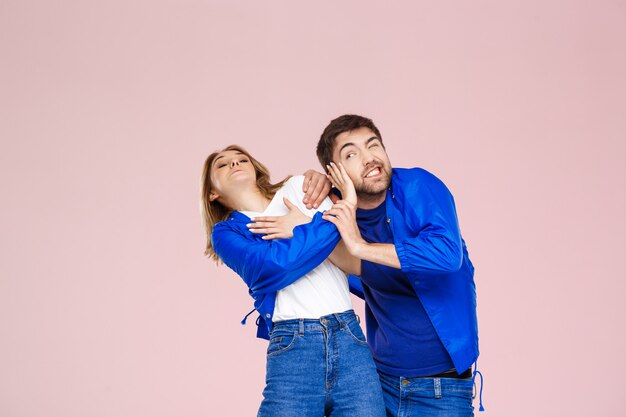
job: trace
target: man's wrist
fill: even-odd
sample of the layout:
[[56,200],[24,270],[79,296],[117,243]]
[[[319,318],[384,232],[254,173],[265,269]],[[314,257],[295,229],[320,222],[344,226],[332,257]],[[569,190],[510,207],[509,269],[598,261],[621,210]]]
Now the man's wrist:
[[353,244],[349,245],[347,245],[348,250],[352,256],[353,256],[359,259],[363,259],[363,257],[367,249],[368,243],[362,240],[361,241],[357,241]]

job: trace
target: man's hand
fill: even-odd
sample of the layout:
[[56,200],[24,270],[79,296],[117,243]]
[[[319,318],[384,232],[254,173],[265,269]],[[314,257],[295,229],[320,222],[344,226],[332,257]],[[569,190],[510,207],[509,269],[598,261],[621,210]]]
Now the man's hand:
[[305,195],[303,199],[303,203],[308,208],[306,209],[318,208],[322,202],[328,195],[332,185],[326,175],[313,170],[309,170],[304,173],[303,191]]
[[338,200],[330,210],[325,211],[322,217],[336,226],[340,233],[343,241],[349,253],[357,258],[362,259],[362,252],[367,243],[362,237],[356,222],[356,205],[346,200]]
[[298,207],[294,205],[284,196],[283,201],[289,210],[288,214],[281,216],[263,216],[252,218],[253,222],[247,225],[251,232],[257,234],[266,234],[261,238],[267,240],[285,238],[289,238],[293,237],[293,230],[296,226],[310,222],[312,219],[305,215]]

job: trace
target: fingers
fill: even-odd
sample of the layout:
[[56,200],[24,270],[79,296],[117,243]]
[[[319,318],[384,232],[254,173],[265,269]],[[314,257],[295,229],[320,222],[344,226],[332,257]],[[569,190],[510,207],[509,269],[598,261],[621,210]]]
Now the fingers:
[[339,171],[341,174],[343,181],[347,183],[347,182],[351,182],[351,179],[347,173],[347,172],[344,167],[340,162],[338,165]]
[[318,207],[320,206],[323,201],[329,194],[331,189],[331,185],[330,181],[326,178],[326,179],[323,183],[323,187],[320,193],[320,195],[318,199],[314,204]]
[[313,170],[307,170],[304,175],[304,180],[302,189],[305,194],[303,201],[307,208],[307,209],[316,208],[320,205],[328,192],[326,190],[326,194],[322,194],[324,189],[330,190],[330,185],[326,185],[327,181],[326,175]]
[[330,194],[329,196],[331,200],[333,203],[334,204],[338,202],[339,200],[340,202],[340,197],[334,194]]
[[336,218],[336,217],[326,213],[329,213],[327,212],[324,214],[322,216],[323,219],[332,223],[336,226],[339,226],[339,219]]
[[252,223],[249,223],[246,225],[250,228],[257,227],[268,227],[275,224],[280,218],[281,216],[272,217],[268,216],[264,217],[256,217],[254,218]]
[[254,233],[255,234],[264,234],[268,235],[280,233],[282,232],[282,230],[278,228],[270,227],[264,228],[258,227],[260,228],[249,228],[250,232]]
[[307,192],[310,184],[312,180],[312,178],[317,172],[313,170],[307,170],[304,174],[304,180],[302,190],[305,194]]
[[324,175],[324,179],[320,181],[316,181],[312,182],[308,192],[308,201],[307,208],[310,208],[309,203],[313,208],[317,208],[326,196],[322,193],[325,187],[325,184],[327,180]]
[[283,197],[283,201],[286,207],[290,210],[291,210],[295,208],[297,209],[297,208],[287,197]]
[[270,240],[286,238],[290,238],[292,236],[288,236],[283,233],[272,233],[274,234],[270,234],[263,236],[262,237],[263,240]]
[[332,162],[330,162],[330,164],[326,166],[329,173],[335,183],[335,186],[339,188],[343,186],[344,180],[341,172],[336,165]]

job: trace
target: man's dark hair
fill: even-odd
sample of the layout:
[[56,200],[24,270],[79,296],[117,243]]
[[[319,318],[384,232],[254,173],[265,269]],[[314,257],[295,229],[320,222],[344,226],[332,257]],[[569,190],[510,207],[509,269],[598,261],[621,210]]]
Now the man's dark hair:
[[357,115],[343,115],[332,120],[324,130],[317,145],[316,151],[318,159],[324,169],[332,160],[332,155],[336,137],[340,134],[364,127],[368,128],[373,131],[380,140],[382,145],[382,137],[378,129],[371,119]]

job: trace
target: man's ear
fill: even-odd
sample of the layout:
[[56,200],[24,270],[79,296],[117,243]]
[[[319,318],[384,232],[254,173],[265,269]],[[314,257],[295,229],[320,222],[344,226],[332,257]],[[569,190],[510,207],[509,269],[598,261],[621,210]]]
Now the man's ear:
[[219,195],[213,192],[210,192],[209,198],[210,202],[212,202],[220,197],[219,196]]

